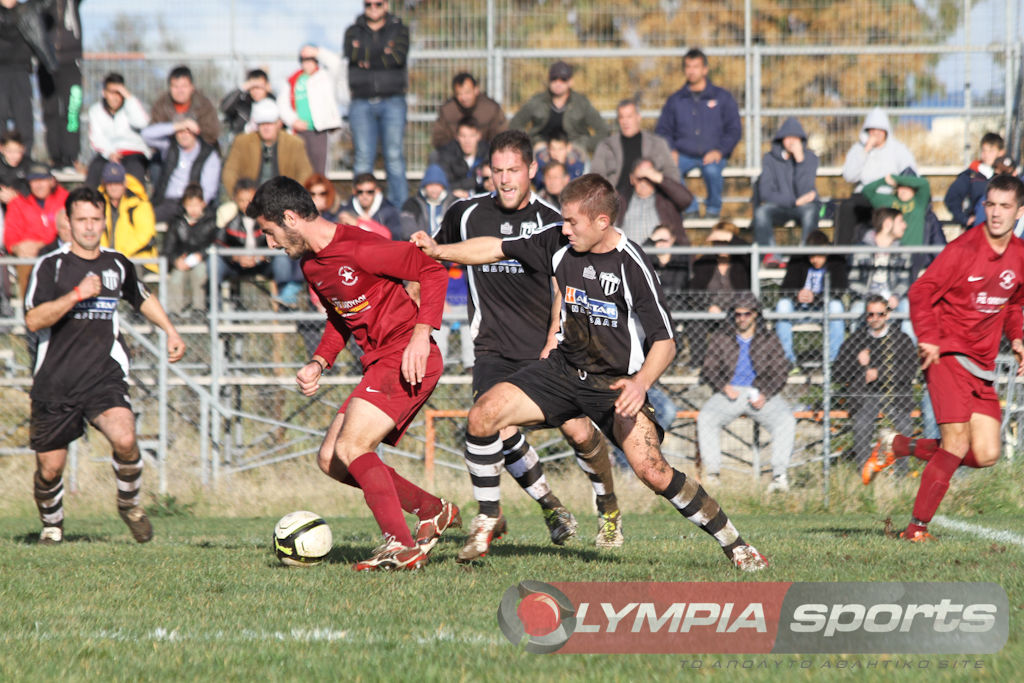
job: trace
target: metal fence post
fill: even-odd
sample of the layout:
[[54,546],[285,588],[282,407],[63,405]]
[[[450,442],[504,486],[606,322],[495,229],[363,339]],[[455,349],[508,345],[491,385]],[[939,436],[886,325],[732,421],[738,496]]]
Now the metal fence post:
[[[161,328],[157,327],[159,346],[158,375],[158,422],[159,492],[162,496],[167,494],[168,486],[167,464],[168,452],[168,364],[167,333]],[[160,256],[158,262],[158,284],[160,289],[159,296],[162,305],[166,311],[168,263],[166,256]]]
[[829,307],[831,299],[830,292],[830,275],[826,269],[824,277],[823,294],[823,324],[822,345],[823,395],[822,399],[823,407],[823,434],[822,438],[823,452],[823,504],[825,509],[829,509],[829,491],[831,448],[831,370],[829,325],[830,321]]

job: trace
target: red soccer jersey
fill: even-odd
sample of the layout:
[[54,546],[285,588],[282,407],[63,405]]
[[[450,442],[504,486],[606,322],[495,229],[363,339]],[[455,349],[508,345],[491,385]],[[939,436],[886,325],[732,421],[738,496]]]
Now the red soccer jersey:
[[[303,257],[301,269],[328,312],[328,323],[316,353],[332,364],[351,334],[364,352],[361,361],[364,369],[385,354],[404,351],[416,324],[423,323],[437,329],[441,323],[448,278],[447,270],[410,243],[391,241],[353,226],[339,225],[331,242],[317,253]],[[402,280],[419,281],[421,302],[418,308],[403,286]]]
[[1002,332],[1011,340],[1022,338],[1024,323],[1021,307],[1024,302],[1024,241],[1014,236],[1003,253],[998,255],[987,242],[984,227],[980,226],[970,230],[946,246],[924,273],[911,287],[908,294],[912,323],[919,342],[938,345],[941,354],[953,352],[966,355],[985,370],[993,370]]

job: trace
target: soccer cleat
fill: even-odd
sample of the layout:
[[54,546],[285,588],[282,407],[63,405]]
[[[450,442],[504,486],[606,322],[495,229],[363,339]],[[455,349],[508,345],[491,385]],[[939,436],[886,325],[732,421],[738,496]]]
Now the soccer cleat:
[[415,535],[415,541],[425,554],[430,552],[436,544],[443,533],[450,527],[462,527],[462,522],[459,508],[452,503],[442,499],[442,508],[438,514],[428,519],[421,519],[418,524]]
[[918,530],[908,535],[907,530],[899,533],[899,538],[902,540],[906,540],[913,543],[919,543],[930,542],[936,540],[925,530]]
[[736,547],[733,551],[731,560],[735,567],[743,571],[748,572],[759,571],[765,569],[769,566],[767,559],[752,546],[747,544]]
[[870,484],[876,474],[892,465],[896,459],[893,447],[893,442],[898,433],[893,430],[882,430],[879,439],[862,468],[862,480],[865,485]]
[[578,524],[574,516],[565,508],[560,506],[553,508],[544,510],[543,512],[546,524],[550,532],[550,537],[552,542],[557,545],[562,545],[570,538],[576,534],[578,528]]
[[130,508],[119,509],[119,514],[121,518],[129,528],[134,539],[139,543],[145,543],[151,540],[153,536],[152,526],[142,507],[135,506]]
[[460,563],[466,563],[486,556],[491,542],[500,538],[507,532],[507,524],[503,514],[496,517],[490,517],[479,513],[473,520],[468,538],[464,546],[457,555],[456,561]]
[[787,474],[783,473],[774,476],[771,482],[767,488],[767,493],[777,493],[775,492],[783,493],[788,492],[789,487]]
[[595,545],[600,548],[614,548],[621,547],[624,542],[624,537],[622,531],[622,516],[619,510],[603,513],[598,517],[599,527],[595,541]]
[[385,534],[383,544],[374,550],[373,556],[357,563],[353,567],[355,571],[378,571],[413,570],[421,568],[427,561],[427,556],[425,551],[417,545],[407,547],[391,535]]
[[39,537],[38,545],[56,545],[63,542],[63,532],[61,527],[53,526],[45,526],[42,530]]

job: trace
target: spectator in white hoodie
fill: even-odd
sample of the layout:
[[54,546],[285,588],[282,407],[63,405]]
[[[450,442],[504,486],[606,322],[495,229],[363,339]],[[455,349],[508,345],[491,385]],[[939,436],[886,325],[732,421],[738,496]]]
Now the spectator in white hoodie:
[[86,185],[93,188],[98,188],[104,167],[111,162],[120,163],[128,173],[144,183],[148,166],[150,149],[139,132],[149,124],[149,116],[143,104],[126,89],[123,75],[112,72],[106,75],[103,82],[102,98],[88,109],[88,136],[90,145],[96,153],[87,170]]

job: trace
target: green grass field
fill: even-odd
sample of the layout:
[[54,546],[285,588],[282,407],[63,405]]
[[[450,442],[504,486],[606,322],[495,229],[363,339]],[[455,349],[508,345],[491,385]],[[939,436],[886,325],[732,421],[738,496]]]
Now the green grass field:
[[[328,562],[313,568],[285,568],[273,556],[269,540],[276,517],[244,518],[194,514],[186,506],[164,505],[170,516],[154,517],[156,536],[152,543],[137,547],[114,514],[69,512],[66,543],[56,548],[35,545],[39,523],[29,514],[0,517],[0,680],[506,680],[662,680],[683,675],[720,675],[739,680],[872,679],[963,679],[964,669],[936,670],[940,662],[970,661],[971,675],[986,680],[1014,680],[1024,648],[1017,626],[1024,601],[1024,547],[1018,546],[1024,527],[1014,496],[987,495],[1003,502],[982,514],[971,507],[970,481],[945,512],[948,518],[1016,534],[1009,540],[994,540],[935,525],[940,542],[920,547],[885,538],[883,512],[822,512],[796,495],[784,502],[738,496],[727,505],[742,533],[771,558],[772,569],[754,576],[736,573],[714,542],[662,503],[645,512],[626,513],[626,546],[618,551],[598,551],[592,546],[593,518],[581,515],[581,538],[560,549],[550,544],[540,516],[523,504],[510,509],[510,535],[495,544],[485,563],[467,568],[453,562],[464,534],[455,529],[442,539],[425,571],[399,574],[356,574],[349,565],[371,551],[377,540],[374,522],[354,506],[352,515],[327,516],[336,541]],[[859,656],[531,655],[507,643],[496,624],[496,610],[504,590],[524,579],[547,581],[991,581],[1001,583],[1011,600],[1011,637],[1003,652],[990,656]],[[836,506],[863,507],[851,487],[848,501],[837,488]],[[978,485],[997,493],[1011,469]],[[881,670],[881,662],[911,661],[915,668]],[[894,498],[906,511],[906,491]],[[703,664],[700,673],[688,669],[696,660]],[[800,660],[808,668],[785,668]]]

